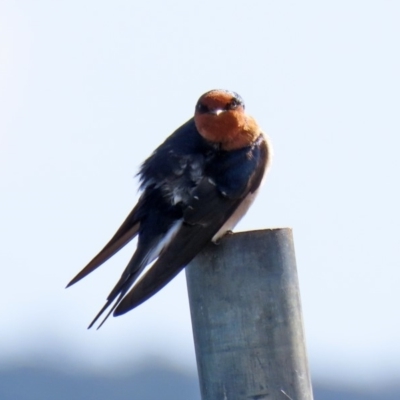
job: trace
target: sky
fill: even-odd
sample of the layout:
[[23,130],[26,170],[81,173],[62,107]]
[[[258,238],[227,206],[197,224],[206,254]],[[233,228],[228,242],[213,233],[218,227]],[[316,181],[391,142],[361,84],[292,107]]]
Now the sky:
[[142,306],[121,317],[109,319],[100,331],[86,329],[119,277],[135,247],[134,242],[90,276],[66,291],[63,287],[103,247],[138,200],[137,168],[166,137],[192,116],[197,98],[214,87],[234,90],[244,98],[247,111],[254,116],[272,141],[275,157],[264,187],[248,214],[237,227],[238,231],[288,226],[293,228],[309,360],[313,378],[366,383],[400,378],[400,280],[399,231],[400,61],[400,3],[393,1],[253,1],[245,5],[240,1],[117,1],[0,1],[0,18],[0,252],[0,363],[4,366],[55,362],[61,367],[112,372],[153,359],[166,360],[190,371],[196,368],[184,273]]

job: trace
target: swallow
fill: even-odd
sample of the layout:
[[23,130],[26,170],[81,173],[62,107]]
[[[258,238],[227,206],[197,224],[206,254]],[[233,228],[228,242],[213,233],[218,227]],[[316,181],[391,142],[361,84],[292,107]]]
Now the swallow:
[[[139,174],[141,195],[136,205],[116,233],[94,259],[68,283],[68,288],[96,269],[138,235],[137,248],[117,283],[110,293],[104,306],[89,325],[88,329],[92,327],[101,315],[111,306],[110,310],[98,327],[99,329],[111,313],[116,317],[133,309],[154,295],[179,273],[210,241],[216,243],[227,233],[231,231],[247,211],[257,195],[272,157],[272,151],[269,141],[254,119],[246,113],[243,99],[237,93],[226,90],[211,90],[200,97],[195,107],[195,114],[160,145],[140,167]],[[153,263],[146,273],[141,275],[146,266]]]

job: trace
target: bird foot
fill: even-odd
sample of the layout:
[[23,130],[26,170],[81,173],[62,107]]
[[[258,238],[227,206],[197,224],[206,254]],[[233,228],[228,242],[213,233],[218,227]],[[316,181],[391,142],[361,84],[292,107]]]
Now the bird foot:
[[222,239],[227,236],[231,236],[233,233],[233,231],[231,230],[227,230],[229,231],[226,231],[224,235],[215,240],[214,242],[214,240],[211,242],[215,244],[213,245],[220,245]]

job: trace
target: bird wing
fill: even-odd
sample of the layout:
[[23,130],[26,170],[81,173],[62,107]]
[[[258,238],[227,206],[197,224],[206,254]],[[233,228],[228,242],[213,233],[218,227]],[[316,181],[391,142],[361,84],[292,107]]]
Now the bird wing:
[[67,287],[71,286],[92,272],[116,253],[137,235],[140,225],[137,214],[141,202],[139,201],[112,238],[110,240],[104,247],[82,270],[68,283]]
[[91,328],[104,311],[114,303],[110,310],[99,326],[99,329],[111,313],[115,310],[114,315],[120,315],[139,305],[158,291],[183,269],[208,242],[237,207],[242,199],[231,199],[221,194],[215,184],[205,176],[193,192],[192,202],[188,203],[181,219],[177,221],[170,229],[169,238],[163,237],[163,245],[159,247],[157,260],[127,295],[126,294],[150,260],[145,259],[146,255],[153,250],[158,243],[146,241],[143,245],[139,243],[136,251],[121,277],[109,295],[105,304],[88,327]]
[[[157,206],[158,200],[157,196],[159,192],[148,195],[160,181],[165,185],[169,180],[173,183],[182,176],[189,160],[193,163],[193,157],[185,157],[184,154],[189,154],[194,153],[194,149],[204,147],[204,142],[196,130],[193,117],[179,128],[161,145],[156,149],[152,155],[143,164],[140,171],[141,187],[145,191],[137,204],[111,239],[97,255],[68,283],[67,288],[76,283],[95,270],[134,238],[139,232],[141,219],[143,219],[143,215],[152,203]],[[186,161],[183,165],[181,161]],[[201,165],[197,170],[201,170]],[[166,212],[170,210],[162,210]]]

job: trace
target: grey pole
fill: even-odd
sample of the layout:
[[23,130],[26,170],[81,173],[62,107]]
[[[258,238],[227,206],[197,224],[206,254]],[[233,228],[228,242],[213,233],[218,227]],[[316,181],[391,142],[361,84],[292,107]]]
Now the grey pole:
[[293,241],[291,228],[238,233],[222,239],[220,245],[209,244],[186,268],[186,274],[202,400],[313,400],[305,343]]

